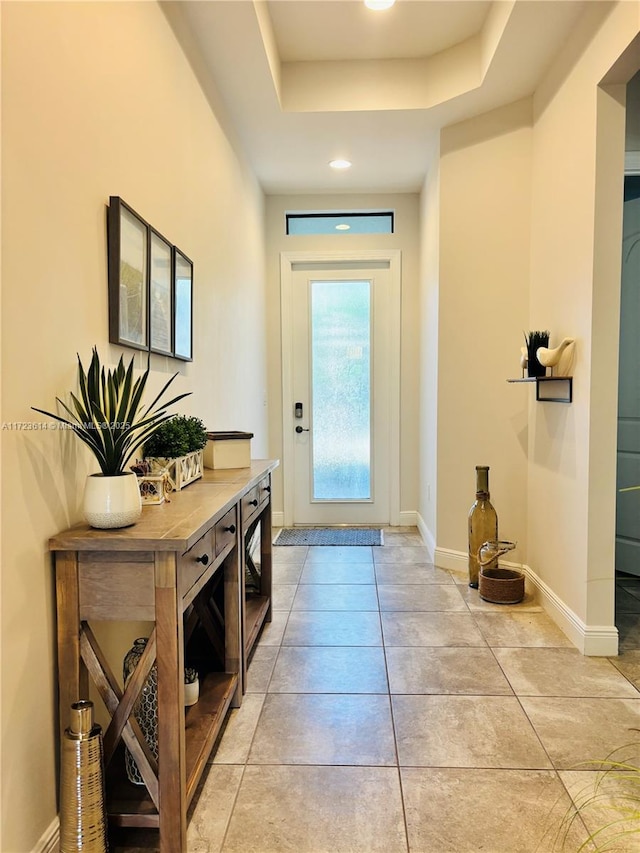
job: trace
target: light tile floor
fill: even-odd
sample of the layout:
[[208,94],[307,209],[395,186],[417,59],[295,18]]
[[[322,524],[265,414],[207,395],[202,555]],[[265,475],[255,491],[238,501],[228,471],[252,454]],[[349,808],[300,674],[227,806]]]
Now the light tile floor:
[[[275,547],[274,552],[274,619],[263,631],[249,667],[248,688],[241,708],[233,711],[199,792],[188,833],[189,853],[533,853],[577,850],[588,835],[582,820],[564,824],[571,800],[599,777],[593,766],[580,763],[605,757],[614,749],[638,738],[630,729],[640,728],[640,579],[620,579],[618,600],[622,655],[614,659],[582,657],[528,593],[521,605],[503,606],[483,603],[461,575],[433,567],[417,533],[386,531],[384,547]],[[607,815],[603,809],[584,813],[591,832]],[[610,849],[638,851],[637,835]]]

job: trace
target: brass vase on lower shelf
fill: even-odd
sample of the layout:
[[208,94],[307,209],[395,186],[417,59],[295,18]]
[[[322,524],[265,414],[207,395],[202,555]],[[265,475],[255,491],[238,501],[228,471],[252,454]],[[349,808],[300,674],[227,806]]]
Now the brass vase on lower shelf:
[[106,853],[108,849],[104,781],[104,766],[102,728],[93,722],[93,702],[84,699],[71,705],[70,726],[65,731],[62,743],[60,789],[60,853]]

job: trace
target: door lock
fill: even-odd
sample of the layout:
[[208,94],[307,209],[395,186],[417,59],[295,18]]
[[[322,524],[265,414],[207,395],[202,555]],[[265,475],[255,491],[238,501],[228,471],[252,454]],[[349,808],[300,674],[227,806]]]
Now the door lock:
[[300,434],[304,432],[308,432],[311,430],[303,428],[303,427],[299,425],[295,427],[295,432],[298,434]]

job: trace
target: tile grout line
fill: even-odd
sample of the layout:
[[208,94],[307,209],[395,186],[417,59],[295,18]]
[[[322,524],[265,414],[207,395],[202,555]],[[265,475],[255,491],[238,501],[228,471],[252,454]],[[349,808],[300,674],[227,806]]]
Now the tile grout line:
[[396,767],[399,789],[401,807],[407,853],[410,851],[408,819],[407,818],[405,796],[399,757],[393,700],[391,692],[391,687],[387,656],[387,648],[386,644],[378,591],[378,582],[377,565],[374,559],[374,579],[376,586],[376,594],[378,598],[378,613],[387,684],[392,734],[396,761]]

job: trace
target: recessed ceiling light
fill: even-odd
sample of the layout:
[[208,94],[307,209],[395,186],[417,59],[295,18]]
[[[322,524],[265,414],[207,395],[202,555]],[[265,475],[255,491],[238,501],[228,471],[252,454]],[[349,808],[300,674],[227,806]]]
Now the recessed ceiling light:
[[347,169],[351,167],[352,163],[345,159],[336,159],[329,162],[330,167],[338,170]]
[[341,223],[335,226],[336,230],[347,231],[345,230],[350,230],[350,225],[346,223]]
[[365,6],[370,9],[376,11],[388,9],[394,5],[395,0],[364,0]]

